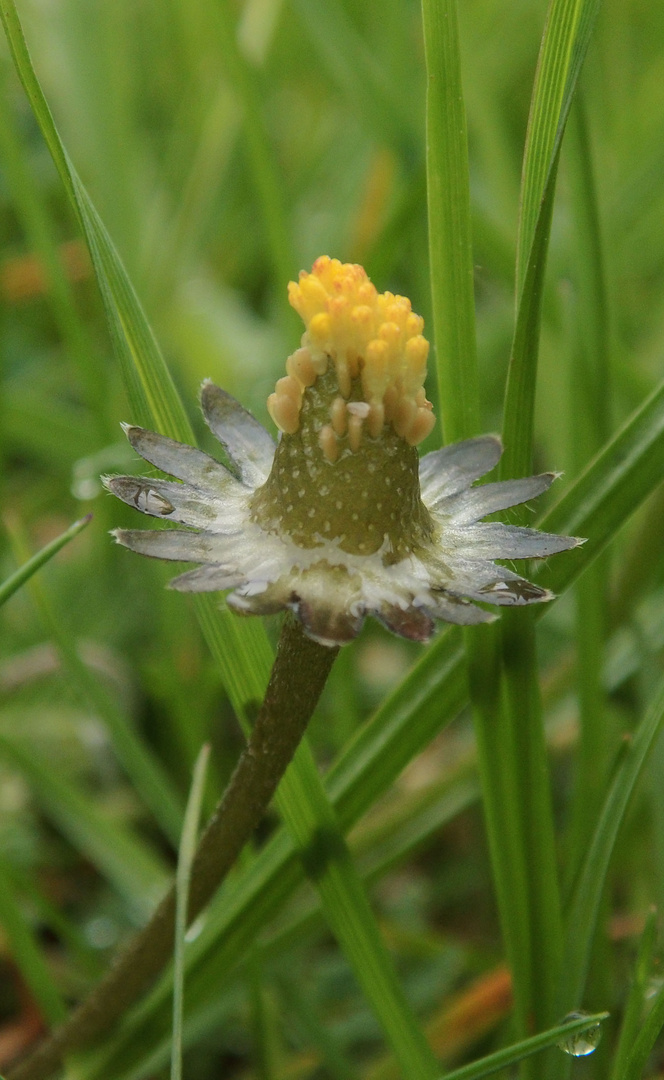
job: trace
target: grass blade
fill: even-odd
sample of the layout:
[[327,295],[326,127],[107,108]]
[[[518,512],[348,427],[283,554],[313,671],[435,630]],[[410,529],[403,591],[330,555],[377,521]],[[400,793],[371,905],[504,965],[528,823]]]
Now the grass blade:
[[592,1015],[560,1025],[468,1065],[445,1074],[445,1080],[476,1080],[513,1065],[540,1051],[556,1045],[573,1035],[598,1027],[610,1014],[605,1012]]
[[480,427],[479,402],[479,380],[477,368],[467,135],[461,80],[456,0],[423,0],[422,6],[427,76],[427,188],[429,227],[429,251],[434,335],[440,403],[441,423],[446,441],[452,442],[478,434]]
[[338,1041],[322,1022],[315,1009],[296,979],[291,977],[284,971],[278,976],[278,987],[287,1009],[295,1017],[311,1043],[316,1049],[320,1057],[320,1061],[331,1080],[359,1080],[360,1074],[342,1048],[338,1045]]
[[[508,760],[498,776],[494,755],[481,754],[483,784],[489,794],[486,804],[490,825],[492,863],[496,876],[505,880],[499,896],[502,922],[507,930],[508,956],[513,969],[515,999],[520,1035],[528,1032],[530,1022],[541,1028],[553,1022],[562,947],[562,926],[550,784],[539,697],[539,681],[534,641],[534,613],[508,612],[492,633],[499,656],[490,667],[495,673],[492,688],[484,690],[476,714],[476,726],[494,731],[501,715]],[[576,80],[589,41],[592,19],[587,18],[596,0],[551,0],[545,25],[530,112],[523,167],[516,272],[516,321],[505,395],[501,476],[505,478],[526,475],[531,471],[535,397],[542,297],[560,146]]]
[[[611,385],[607,323],[607,303],[598,206],[588,127],[582,95],[577,94],[568,122],[567,141],[573,184],[572,206],[575,228],[572,316],[573,342],[570,377],[570,411],[575,436],[572,442],[575,473],[604,445],[610,434],[609,411]],[[590,829],[598,814],[605,791],[612,746],[606,735],[605,713],[606,703],[601,678],[608,619],[608,565],[600,559],[576,586],[576,616],[578,687],[580,714],[580,735],[576,766],[575,795],[572,802],[567,881],[573,881],[581,857],[590,839]]]
[[192,438],[191,428],[171,378],[135,293],[130,284],[118,253],[96,211],[59,136],[51,113],[36,76],[13,0],[1,0],[0,14],[18,74],[73,208],[77,215],[86,239],[104,304],[109,327],[121,366],[124,380],[135,421],[148,426],[154,421],[164,433],[184,441]]
[[145,919],[166,888],[168,875],[161,861],[146,845],[117,822],[113,822],[95,808],[87,794],[69,778],[65,778],[35,751],[34,747],[25,745],[17,738],[0,735],[0,754],[24,775],[37,802],[47,817],[78,851],[91,862],[127,902],[133,917],[139,922]]
[[656,996],[649,1012],[635,1040],[628,1058],[625,1069],[619,1075],[621,1080],[640,1080],[645,1069],[655,1043],[664,1025],[664,988],[662,988]]
[[[107,690],[80,657],[77,646],[62,617],[53,611],[45,591],[36,580],[30,584],[33,599],[49,636],[57,648],[74,686],[83,700],[88,702],[103,721],[108,731],[117,757],[145,804],[151,811],[167,837],[176,845],[181,821],[181,802],[179,794],[159,761],[134,730],[130,721]],[[12,530],[11,539],[20,557],[25,557],[28,543],[17,526]]]
[[421,1078],[436,1078],[441,1071],[421,1029],[413,1015],[388,954],[358,871],[316,770],[295,768],[291,781],[301,793],[299,804],[310,808],[309,821],[295,821],[292,815],[286,819],[289,830],[296,841],[305,870],[318,889],[326,921],[341,944],[357,979],[380,1022],[404,1075]]
[[[286,282],[295,276],[298,268],[291,244],[283,192],[283,179],[277,169],[263,112],[256,72],[238,47],[236,30],[232,20],[232,7],[228,0],[222,0],[216,9],[221,51],[243,112],[244,126],[248,147],[252,178],[259,204],[262,210],[267,239],[267,246],[273,270],[273,283],[279,296]],[[279,304],[278,309],[285,334],[299,333],[299,320],[292,307]]]
[[190,793],[185,813],[176,877],[176,905],[173,990],[173,1020],[171,1080],[182,1080],[182,1043],[185,965],[185,936],[187,924],[187,910],[191,869],[195,853],[206,774],[210,752],[210,744],[205,744],[201,749],[195,765]]
[[650,976],[657,935],[657,912],[654,908],[649,914],[640,941],[633,980],[625,1009],[611,1075],[612,1080],[622,1080],[625,1072],[625,1066],[636,1041],[641,1024],[646,998],[647,983]]
[[564,1011],[577,1005],[583,998],[598,912],[615,843],[639,777],[664,723],[664,680],[662,678],[654,694],[648,711],[629,742],[624,745],[623,756],[608,791],[599,821],[583,863],[567,916],[566,946],[563,962],[559,1003]]
[[506,387],[503,430],[505,452],[501,465],[502,476],[509,477],[527,475],[531,469],[532,441],[541,304],[556,177],[561,144],[578,77],[587,52],[600,0],[551,0],[541,47],[530,113],[523,168],[516,274],[516,323]]
[[71,359],[86,401],[90,408],[103,415],[104,383],[98,366],[96,371],[89,361],[94,347],[76,309],[75,298],[55,236],[49,207],[30,167],[25,140],[14,118],[8,83],[8,61],[4,56],[0,64],[0,95],[4,103],[0,113],[0,150],[5,178],[11,192],[29,248],[40,260],[45,272],[48,296],[60,335]]
[[92,518],[91,513],[74,523],[64,532],[23,563],[21,567],[0,585],[0,607],[46,563],[87,526]]
[[611,440],[596,456],[556,505],[544,516],[539,524],[545,530],[586,537],[587,541],[582,548],[557,556],[555,560],[542,568],[537,577],[538,582],[558,593],[566,589],[601,552],[641,503],[661,483],[664,451],[664,383],[659,386],[625,422]]
[[413,115],[409,104],[405,104],[403,96],[395,90],[381,64],[356,30],[343,5],[337,0],[330,0],[324,5],[312,5],[303,0],[295,0],[295,8],[329,76],[346,96],[358,120],[374,136],[377,132],[398,148],[416,155],[419,149],[413,128]]

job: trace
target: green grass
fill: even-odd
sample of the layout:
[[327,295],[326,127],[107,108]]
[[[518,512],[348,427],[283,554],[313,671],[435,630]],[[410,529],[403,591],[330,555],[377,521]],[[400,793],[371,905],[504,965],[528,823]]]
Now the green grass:
[[[200,747],[211,743],[206,787],[191,800],[209,810],[230,775],[268,677],[278,621],[239,620],[206,596],[193,603],[164,589],[168,573],[113,546],[107,530],[136,524],[134,513],[102,494],[97,474],[138,467],[122,445],[119,422],[129,420],[212,449],[195,404],[201,379],[211,376],[267,423],[265,400],[301,333],[286,300],[286,282],[323,253],[363,263],[376,285],[411,297],[433,343],[429,388],[441,424],[424,449],[484,431],[503,432],[503,478],[546,469],[565,471],[543,504],[513,520],[586,537],[586,545],[530,570],[561,598],[465,635],[445,627],[428,647],[409,645],[371,624],[337,662],[309,733],[280,787],[273,812],[193,934],[177,933],[175,1028],[171,968],[104,1040],[72,1064],[80,1080],[167,1078],[171,1064],[190,1080],[219,1076],[296,1077],[481,1076],[566,1077],[570,1063],[549,1033],[568,1011],[609,1012],[598,1052],[572,1068],[589,1077],[634,1080],[661,1065],[664,997],[656,992],[658,919],[648,911],[664,901],[664,822],[661,775],[664,574],[661,478],[664,473],[664,194],[660,132],[664,111],[664,13],[634,0],[456,3],[450,0],[307,4],[259,0],[163,4],[72,0],[46,7],[0,0],[11,55],[2,60],[0,140],[0,457],[4,508],[0,545],[0,915],[3,935],[0,1025],[25,1016],[29,1000],[50,1026],[93,985],[115,946],[143,921],[175,870],[185,804]],[[502,961],[512,972],[513,1008],[505,998],[490,1020],[472,980],[488,991]],[[301,856],[324,831],[331,854],[321,875]]]

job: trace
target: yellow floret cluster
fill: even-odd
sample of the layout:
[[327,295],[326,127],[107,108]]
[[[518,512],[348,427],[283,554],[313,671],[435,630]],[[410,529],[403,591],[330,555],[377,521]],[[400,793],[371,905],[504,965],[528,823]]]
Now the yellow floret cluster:
[[[298,430],[302,397],[307,387],[328,370],[330,360],[335,366],[339,395],[331,402],[329,420],[320,431],[320,444],[326,457],[334,462],[339,451],[339,440],[347,436],[351,451],[359,449],[365,428],[371,437],[378,438],[387,423],[410,445],[416,445],[430,433],[434,420],[431,403],[427,401],[424,386],[429,345],[422,335],[423,319],[412,311],[409,299],[388,292],[379,294],[361,266],[323,256],[316,260],[311,273],[301,272],[298,282],[289,283],[289,301],[306,324],[301,347],[287,360],[287,376],[279,380],[267,403],[271,416],[281,430],[292,435]],[[348,400],[357,397],[358,378],[362,400]]]

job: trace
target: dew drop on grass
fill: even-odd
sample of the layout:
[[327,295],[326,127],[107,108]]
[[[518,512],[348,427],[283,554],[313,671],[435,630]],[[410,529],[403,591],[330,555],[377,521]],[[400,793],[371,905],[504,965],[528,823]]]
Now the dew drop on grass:
[[134,498],[135,504],[139,510],[155,515],[166,516],[174,511],[173,505],[163,496],[158,492],[150,488],[141,488],[136,494]]
[[[575,1057],[582,1057],[593,1053],[598,1046],[601,1036],[601,1028],[599,1022],[588,1029],[568,1035],[558,1043],[558,1047],[566,1053]],[[587,1014],[580,1011],[572,1011],[565,1016],[562,1023],[583,1019]]]

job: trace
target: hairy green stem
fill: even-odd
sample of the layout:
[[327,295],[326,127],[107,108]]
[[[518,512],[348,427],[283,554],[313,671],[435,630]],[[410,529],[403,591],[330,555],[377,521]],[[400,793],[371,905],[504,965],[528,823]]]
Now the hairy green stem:
[[[192,868],[188,908],[188,920],[192,922],[209,901],[259,823],[305,731],[339,649],[321,646],[305,636],[299,624],[289,615],[283,625],[277,653],[265,697],[247,745],[240,758],[225,793],[201,837]],[[116,960],[107,975],[83,1003],[33,1053],[8,1073],[8,1080],[45,1080],[55,1072],[64,1056],[89,1044],[112,1026],[158,975],[172,953],[174,939],[175,889],[171,888],[144,929],[138,933]]]

